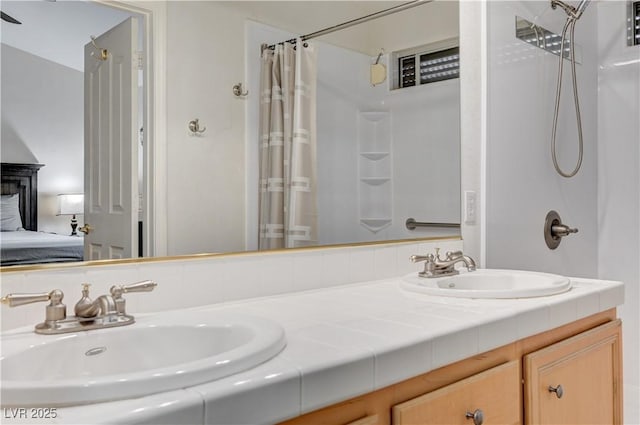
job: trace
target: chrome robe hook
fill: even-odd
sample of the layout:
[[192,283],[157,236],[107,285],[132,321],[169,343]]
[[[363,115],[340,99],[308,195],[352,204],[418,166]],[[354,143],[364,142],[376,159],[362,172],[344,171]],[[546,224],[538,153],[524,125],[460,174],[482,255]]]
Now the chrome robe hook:
[[197,135],[204,133],[206,129],[207,128],[203,126],[201,129],[199,122],[199,119],[197,118],[188,123],[188,127],[189,129],[192,134]]
[[244,89],[242,82],[235,84],[232,89],[233,93],[236,97],[246,97],[248,94],[248,90]]

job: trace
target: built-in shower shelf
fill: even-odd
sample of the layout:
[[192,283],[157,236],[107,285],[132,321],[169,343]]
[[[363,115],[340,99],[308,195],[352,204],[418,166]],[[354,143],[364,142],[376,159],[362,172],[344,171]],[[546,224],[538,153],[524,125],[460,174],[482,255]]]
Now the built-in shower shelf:
[[360,155],[365,158],[373,161],[377,161],[385,158],[389,156],[389,152],[361,152]]
[[392,220],[391,218],[360,218],[360,222],[362,226],[375,233],[387,227],[391,224]]
[[375,233],[391,224],[392,210],[392,187],[391,180],[393,173],[391,158],[391,113],[387,111],[376,111],[366,110],[358,112],[358,174],[360,182],[358,186],[359,220],[362,226],[371,232]]
[[381,185],[390,181],[390,178],[384,177],[366,177],[361,179],[362,182],[368,184],[368,185],[377,186]]

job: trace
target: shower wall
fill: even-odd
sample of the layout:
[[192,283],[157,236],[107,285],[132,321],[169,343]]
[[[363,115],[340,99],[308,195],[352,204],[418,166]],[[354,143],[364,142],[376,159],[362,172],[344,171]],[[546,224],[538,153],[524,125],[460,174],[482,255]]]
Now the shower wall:
[[599,56],[598,85],[598,212],[599,251],[598,272],[601,278],[625,281],[625,304],[618,310],[623,321],[625,388],[625,423],[637,423],[640,413],[640,227],[640,117],[640,46],[627,47],[625,23],[627,3],[622,1],[597,2],[598,22],[598,52]]
[[[351,50],[314,40],[318,53],[317,105],[317,126],[319,243],[326,244],[449,235],[452,229],[420,229],[410,232],[404,225],[406,219],[413,216],[417,221],[459,222],[460,216],[460,138],[459,83],[457,79],[401,90],[389,91],[389,81],[374,87],[370,84],[370,65],[376,58]],[[292,38],[293,34],[255,22],[248,22],[246,52],[256,52],[262,42],[270,43]],[[247,140],[257,140],[257,106],[250,103],[247,115]],[[256,55],[246,57],[248,81],[258,81],[259,61]],[[247,211],[257,211],[257,192],[250,184],[247,188]],[[247,244],[249,250],[257,230],[248,217]],[[257,164],[257,153],[252,145],[247,145],[247,164]],[[375,151],[389,153],[384,159],[370,160],[361,154]],[[368,130],[367,119],[381,119],[385,124],[371,125],[378,130]],[[384,177],[389,181],[376,181],[374,186],[362,181],[367,177]],[[248,171],[247,182],[257,181],[257,171]],[[383,56],[382,60],[385,64],[389,57]]]
[[[585,147],[583,167],[575,178],[566,179],[556,175],[551,162],[550,141],[557,73],[557,57],[525,44],[514,37],[514,16],[520,16],[557,33],[561,31],[566,16],[559,10],[553,11],[547,1],[493,1],[487,3],[487,51],[488,55],[486,167],[487,171],[486,192],[487,211],[486,248],[487,267],[538,270],[570,275],[620,280],[625,282],[625,305],[619,309],[624,331],[624,402],[625,423],[636,423],[640,413],[639,359],[640,323],[640,222],[640,121],[640,47],[626,47],[626,1],[604,1],[592,2],[576,26],[576,43],[581,48],[582,62],[577,68]],[[566,170],[573,168],[577,154],[577,136],[569,67],[566,61],[557,137],[561,167]],[[579,228],[579,232],[564,239],[556,250],[550,251],[544,243],[542,230],[545,215],[549,209],[557,209],[566,224]]]
[[[419,221],[444,222],[459,222],[460,216],[459,193],[460,189],[459,81],[455,79],[430,84],[426,86],[390,91],[389,80],[373,88],[369,80],[370,65],[375,59],[364,54],[318,42],[318,108],[317,112],[318,128],[319,233],[321,243],[338,243],[383,240],[451,234],[450,229],[418,229],[410,232],[405,226],[406,218],[413,217]],[[371,152],[389,155],[381,158],[370,159]]]
[[[566,16],[560,9],[553,11],[547,1],[487,1],[488,106],[486,160],[487,177],[486,184],[486,261],[487,267],[538,270],[573,276],[597,277],[598,254],[597,249],[597,149],[597,56],[596,7],[588,8],[576,26],[576,40],[582,51],[582,64],[577,65],[584,138],[584,159],[582,168],[575,178],[567,179],[556,174],[551,161],[550,140],[554,106],[558,60],[555,56],[515,38],[515,16],[521,16],[556,33],[561,32]],[[563,169],[573,169],[578,154],[577,131],[571,88],[569,66],[566,66],[557,138],[559,162]],[[566,237],[555,251],[548,249],[543,239],[543,225],[548,210],[556,210],[566,224],[579,229],[579,233]]]

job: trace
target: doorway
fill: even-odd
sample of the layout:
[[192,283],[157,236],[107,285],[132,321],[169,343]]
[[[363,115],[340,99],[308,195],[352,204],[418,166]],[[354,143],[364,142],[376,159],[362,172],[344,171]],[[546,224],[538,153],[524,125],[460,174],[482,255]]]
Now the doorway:
[[[69,217],[57,216],[57,195],[61,193],[81,193],[83,189],[83,88],[83,45],[90,41],[89,35],[99,35],[133,14],[140,20],[139,50],[145,52],[143,59],[144,67],[139,76],[139,82],[151,81],[153,70],[151,64],[151,11],[120,3],[115,4],[102,1],[64,2],[3,1],[3,8],[20,17],[22,25],[6,26],[3,22],[3,68],[2,161],[7,162],[45,164],[40,174],[39,195],[39,231],[69,234]],[[145,228],[152,228],[152,208],[146,207],[153,191],[146,176],[154,160],[147,154],[153,144],[153,89],[142,86],[139,99],[139,129],[149,128],[140,137],[140,155],[138,179],[140,188],[140,220]],[[151,232],[147,231],[141,242],[144,255],[153,255],[154,247],[148,242]]]

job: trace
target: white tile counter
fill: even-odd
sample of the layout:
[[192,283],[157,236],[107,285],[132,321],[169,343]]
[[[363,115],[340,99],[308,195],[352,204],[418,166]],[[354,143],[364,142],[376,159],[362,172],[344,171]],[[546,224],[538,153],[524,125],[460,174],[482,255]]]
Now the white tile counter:
[[[479,300],[427,296],[402,290],[397,278],[379,281],[362,283],[196,308],[214,314],[221,311],[247,314],[268,318],[281,324],[287,332],[287,346],[279,355],[258,367],[214,382],[137,399],[56,409],[57,417],[41,423],[185,423],[230,424],[271,423],[297,416],[346,399],[373,391],[468,357],[621,305],[625,299],[623,283],[575,278],[570,292],[548,297],[505,300]],[[34,423],[32,419],[11,418],[11,412],[2,409],[2,423]],[[139,316],[139,322],[150,316]]]

